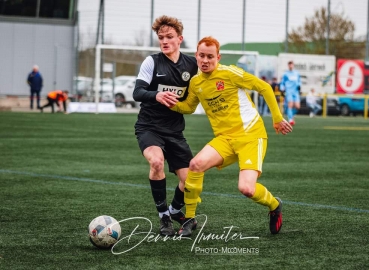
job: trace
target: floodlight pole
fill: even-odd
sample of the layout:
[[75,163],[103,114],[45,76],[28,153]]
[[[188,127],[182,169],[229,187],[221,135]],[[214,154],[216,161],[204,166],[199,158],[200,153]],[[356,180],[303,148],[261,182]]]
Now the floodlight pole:
[[369,0],[368,0],[368,4],[367,17],[367,30],[366,45],[366,52],[365,61],[368,62],[369,60]]
[[201,0],[198,0],[198,20],[197,25],[198,23],[197,28],[197,41],[201,40],[200,39],[200,33],[201,17]]
[[288,50],[288,31],[289,15],[289,0],[286,0],[286,18],[285,35],[285,51],[287,54]]
[[328,0],[327,15],[326,32],[327,32],[326,41],[326,55],[329,55],[329,43],[330,27],[330,5],[331,1],[329,0]]
[[[152,27],[152,25],[154,21],[154,0],[151,0],[151,18],[150,27],[149,29],[153,28]],[[150,31],[150,46],[153,47],[153,31]]]
[[245,26],[246,10],[246,0],[243,0],[243,14],[242,18],[243,16],[242,29],[242,48],[241,48],[243,52],[245,49]]

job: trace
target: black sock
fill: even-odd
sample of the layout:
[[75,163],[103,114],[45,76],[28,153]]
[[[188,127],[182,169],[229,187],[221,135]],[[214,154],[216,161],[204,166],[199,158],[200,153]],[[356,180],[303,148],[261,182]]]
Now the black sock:
[[150,178],[150,182],[152,194],[158,212],[164,212],[168,210],[166,199],[166,178],[165,178],[161,180],[151,180]]
[[182,192],[179,188],[179,186],[177,186],[175,190],[175,193],[171,204],[174,209],[179,210],[184,206],[184,192]]

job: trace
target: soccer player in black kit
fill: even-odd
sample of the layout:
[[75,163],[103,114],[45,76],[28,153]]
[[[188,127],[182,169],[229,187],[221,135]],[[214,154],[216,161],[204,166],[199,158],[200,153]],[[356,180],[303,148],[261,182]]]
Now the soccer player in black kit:
[[[181,209],[184,205],[184,185],[188,171],[189,163],[193,156],[189,146],[183,135],[185,124],[183,115],[167,108],[176,103],[176,95],[180,96],[179,101],[186,99],[190,79],[196,74],[198,69],[195,57],[180,53],[180,45],[183,40],[183,24],[176,18],[163,15],[155,20],[152,26],[158,37],[161,52],[149,56],[143,61],[137,78],[133,96],[136,101],[141,102],[141,107],[135,127],[135,132],[141,152],[150,165],[149,179],[153,198],[160,218],[160,234],[170,236],[175,234],[172,220],[178,221],[182,225],[185,220],[185,216]],[[174,198],[168,208],[166,194],[166,178],[164,170],[164,163],[166,159],[170,172],[175,173],[179,179],[179,183],[175,190]]]

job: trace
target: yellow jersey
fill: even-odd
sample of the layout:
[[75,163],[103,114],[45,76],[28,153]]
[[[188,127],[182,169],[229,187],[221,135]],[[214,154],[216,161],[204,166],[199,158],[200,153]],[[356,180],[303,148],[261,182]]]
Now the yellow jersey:
[[246,136],[247,140],[253,140],[259,138],[268,138],[263,121],[249,95],[247,90],[255,90],[263,96],[271,112],[274,123],[282,122],[283,118],[276,101],[275,96],[271,87],[268,83],[247,72],[240,68],[233,65],[229,66],[218,64],[216,69],[211,74],[202,73],[201,71],[190,80],[188,97],[183,101],[178,103],[170,109],[183,114],[189,114],[194,112],[200,102],[204,109],[212,127],[215,136],[224,136],[231,139]]

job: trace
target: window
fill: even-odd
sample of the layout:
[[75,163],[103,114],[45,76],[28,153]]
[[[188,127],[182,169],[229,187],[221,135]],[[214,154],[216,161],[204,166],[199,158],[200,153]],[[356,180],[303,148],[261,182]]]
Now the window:
[[39,17],[44,18],[57,18],[68,19],[73,17],[73,15],[71,11],[71,8],[73,8],[73,0],[41,0],[40,3],[40,8]]
[[0,0],[0,15],[9,16],[15,16],[41,18],[46,18],[69,19],[73,19],[74,14],[74,10],[75,0]]
[[15,16],[36,17],[37,12],[37,0],[0,0],[0,15]]

